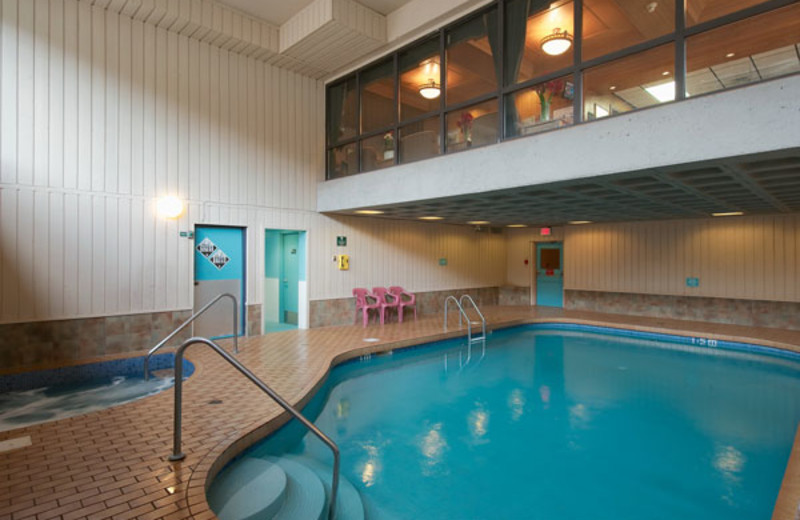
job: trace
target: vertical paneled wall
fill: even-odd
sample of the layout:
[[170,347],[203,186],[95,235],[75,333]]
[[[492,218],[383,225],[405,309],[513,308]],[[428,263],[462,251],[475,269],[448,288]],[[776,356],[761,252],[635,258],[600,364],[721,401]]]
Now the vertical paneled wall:
[[[724,298],[797,302],[800,298],[800,215],[782,215],[777,216],[720,218],[712,219],[576,226],[568,226],[565,230],[565,289],[667,295],[683,295]],[[699,287],[687,287],[686,277],[699,277]]]
[[[324,100],[322,83],[200,41],[75,0],[0,0],[0,323],[186,309],[192,307],[192,242],[178,235],[199,223],[248,226],[248,303],[261,303],[265,228],[309,230],[309,292],[312,299],[349,296],[353,285],[400,283],[420,291],[500,284],[505,276],[505,248],[501,237],[481,236],[451,226],[430,226],[353,218],[335,220],[316,214],[316,184],[323,179]],[[160,219],[155,212],[155,200],[170,193],[187,201],[187,211],[177,222]],[[353,258],[351,272],[337,272],[331,260],[337,235],[349,235],[348,252]],[[450,265],[441,270],[435,259],[449,255]]]

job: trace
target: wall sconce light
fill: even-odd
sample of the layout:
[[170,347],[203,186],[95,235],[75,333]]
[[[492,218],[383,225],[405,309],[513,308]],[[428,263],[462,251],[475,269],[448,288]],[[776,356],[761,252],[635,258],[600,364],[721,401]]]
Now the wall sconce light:
[[419,92],[422,97],[426,99],[435,99],[439,97],[441,92],[440,85],[436,83],[433,79],[429,79],[426,83],[422,84],[419,88]]
[[546,36],[541,40],[540,45],[543,51],[548,55],[555,56],[565,53],[572,45],[572,37],[567,30],[561,31],[560,28],[555,28],[552,34]]
[[164,196],[157,201],[157,211],[160,216],[167,219],[175,219],[181,216],[184,211],[184,204],[182,200],[174,196]]

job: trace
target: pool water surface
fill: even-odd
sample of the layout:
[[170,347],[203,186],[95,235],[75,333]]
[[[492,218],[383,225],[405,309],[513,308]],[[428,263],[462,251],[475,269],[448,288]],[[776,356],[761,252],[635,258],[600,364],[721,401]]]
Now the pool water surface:
[[[347,363],[334,369],[323,388],[306,408],[315,423],[341,446],[342,474],[360,491],[368,519],[643,519],[770,519],[800,416],[800,365],[796,359],[591,333],[550,330],[529,326],[490,334],[484,354],[474,345],[469,364],[463,339]],[[331,463],[330,450],[292,423],[250,450],[248,456],[265,458],[288,453],[299,454]]]

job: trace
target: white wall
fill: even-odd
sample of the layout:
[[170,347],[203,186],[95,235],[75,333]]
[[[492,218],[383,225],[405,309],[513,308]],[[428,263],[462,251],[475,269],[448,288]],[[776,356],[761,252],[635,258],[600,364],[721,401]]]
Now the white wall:
[[[200,223],[248,226],[248,303],[261,303],[265,228],[309,230],[309,298],[348,297],[354,285],[399,283],[420,290],[497,285],[505,279],[505,247],[501,236],[474,236],[471,231],[447,226],[410,225],[359,218],[335,220],[316,213],[316,184],[323,179],[324,100],[322,83],[196,39],[74,0],[2,0],[0,32],[0,323],[147,312],[191,308],[193,243],[178,234]],[[154,201],[167,193],[188,200],[188,210],[179,221],[166,221],[155,216]],[[348,235],[353,268],[345,274],[334,270],[335,236]],[[430,262],[442,253],[451,255],[451,268],[443,270]]]

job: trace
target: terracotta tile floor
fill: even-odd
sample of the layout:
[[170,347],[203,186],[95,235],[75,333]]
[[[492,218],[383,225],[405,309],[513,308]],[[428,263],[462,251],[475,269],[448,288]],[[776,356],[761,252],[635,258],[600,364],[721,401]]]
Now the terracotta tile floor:
[[[286,416],[250,383],[207,348],[199,345],[190,348],[187,356],[198,369],[184,386],[183,447],[187,459],[174,465],[166,460],[172,449],[172,424],[173,392],[166,392],[132,403],[81,416],[0,433],[0,442],[30,435],[32,445],[0,454],[0,519],[146,519],[215,518],[204,499],[207,482],[232,456],[279,426]],[[354,356],[458,335],[455,316],[451,316],[451,333],[442,333],[442,316],[436,315],[400,324],[324,328],[284,332],[240,340],[240,360],[292,403],[302,403],[323,380],[330,365]],[[750,341],[800,351],[800,332],[682,321],[524,307],[496,307],[484,309],[491,326],[501,326],[540,321],[565,321],[679,333],[712,338]],[[772,520],[794,520],[800,496],[800,446],[796,443]],[[362,341],[371,337],[381,339],[374,344]]]

